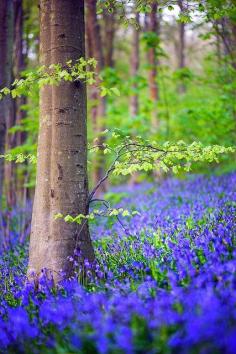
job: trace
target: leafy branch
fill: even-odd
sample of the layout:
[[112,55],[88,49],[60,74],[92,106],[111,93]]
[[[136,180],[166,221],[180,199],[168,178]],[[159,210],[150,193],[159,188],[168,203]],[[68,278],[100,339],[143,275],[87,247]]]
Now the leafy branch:
[[[226,147],[218,145],[205,146],[200,142],[193,142],[192,144],[188,144],[181,140],[175,143],[172,143],[168,141],[162,144],[159,144],[155,141],[146,140],[139,136],[132,138],[129,136],[123,136],[119,130],[116,130],[111,133],[112,138],[116,140],[115,144],[111,145],[105,144],[92,146],[90,150],[95,151],[102,148],[104,154],[113,154],[114,156],[113,161],[102,179],[98,183],[90,194],[89,199],[91,200],[99,187],[109,176],[112,172],[115,175],[128,175],[140,171],[148,172],[154,170],[162,170],[165,172],[172,171],[173,173],[177,173],[181,170],[189,172],[193,163],[198,162],[219,162],[220,155],[235,152],[235,147]],[[110,132],[104,131],[105,134]]]
[[13,99],[14,98],[19,97],[23,95],[29,95],[33,85],[37,85],[39,89],[47,85],[59,85],[61,81],[68,82],[73,82],[77,83],[82,82],[86,83],[90,85],[96,85],[100,91],[101,96],[110,95],[115,95],[119,96],[119,90],[114,87],[109,88],[105,86],[104,82],[100,79],[98,85],[98,80],[96,80],[96,75],[95,69],[98,62],[93,58],[85,60],[84,58],[80,58],[73,63],[72,60],[66,61],[66,65],[56,64],[52,64],[48,67],[44,66],[41,66],[36,69],[29,72],[24,72],[21,79],[17,79],[12,83],[10,87],[5,87],[0,90],[0,99],[7,95],[11,95]]

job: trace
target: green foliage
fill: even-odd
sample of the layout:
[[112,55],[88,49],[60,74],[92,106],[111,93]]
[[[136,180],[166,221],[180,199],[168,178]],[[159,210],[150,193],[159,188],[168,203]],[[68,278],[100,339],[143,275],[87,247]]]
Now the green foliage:
[[[193,66],[175,70],[166,67],[169,60],[161,44],[162,38],[151,32],[143,32],[140,43],[141,63],[138,75],[130,78],[130,55],[131,49],[130,40],[124,41],[122,36],[117,36],[115,44],[116,56],[115,66],[111,68],[105,68],[98,76],[95,72],[96,61],[92,59],[86,60],[82,58],[75,63],[69,62],[64,66],[57,64],[52,65],[48,68],[42,67],[28,69],[22,73],[21,79],[15,81],[11,87],[2,89],[0,93],[2,97],[9,94],[13,97],[24,95],[28,97],[26,102],[22,107],[26,116],[9,131],[12,135],[21,132],[26,133],[27,138],[23,144],[7,152],[5,159],[30,162],[19,167],[20,173],[24,174],[27,169],[32,177],[29,182],[32,187],[34,182],[38,127],[38,117],[39,113],[38,104],[39,88],[45,85],[57,85],[62,81],[82,81],[99,87],[101,97],[106,95],[106,115],[105,126],[110,132],[116,127],[123,132],[123,138],[141,136],[145,141],[154,142],[162,150],[165,141],[171,141],[172,149],[181,141],[185,141],[184,150],[187,155],[170,157],[169,151],[163,162],[159,161],[160,153],[155,156],[150,152],[151,156],[141,151],[133,157],[132,164],[128,166],[129,152],[121,161],[116,163],[116,169],[111,178],[111,182],[126,181],[129,174],[138,171],[141,178],[149,179],[150,171],[154,168],[177,172],[181,170],[185,172],[191,167],[194,172],[208,171],[209,167],[200,162],[216,161],[218,155],[222,153],[219,146],[234,146],[236,137],[235,102],[236,79],[235,71],[225,58],[220,63],[216,63],[215,52],[208,53],[207,57],[200,63],[197,69]],[[205,2],[197,1],[189,3],[182,16],[187,17],[178,19],[186,23],[193,18],[193,13],[197,13],[202,21],[211,23],[224,16],[235,22],[235,6],[231,2],[209,0]],[[159,98],[157,104],[150,99],[148,80],[148,73],[151,68],[147,65],[146,52],[150,48],[155,48],[158,58],[157,79]],[[126,10],[128,2],[106,1],[100,0],[97,5],[98,13],[115,11],[117,15],[116,21],[124,23],[128,25],[132,16],[127,16]],[[37,23],[37,7],[35,6],[30,10],[32,13],[25,23],[27,33],[30,33],[29,44],[35,54],[38,34]],[[106,168],[112,164],[114,157],[109,147],[116,151],[121,145],[110,135],[106,135],[107,144],[104,148]],[[88,118],[90,147],[96,137],[91,122],[90,116],[91,110],[99,104],[97,99],[88,101],[89,114]],[[138,96],[139,104],[139,112],[135,117],[131,117],[129,110],[130,97],[134,94]],[[221,169],[225,171],[235,169],[234,159],[226,155],[222,156]],[[141,0],[136,2],[136,10],[143,13],[150,13],[150,0]],[[173,11],[177,3],[170,1],[160,1],[158,10]],[[214,38],[216,30],[211,26],[202,32],[202,37]],[[157,111],[158,129],[152,128],[152,113],[155,109]],[[200,159],[195,160],[191,149],[199,149],[203,154]],[[212,155],[205,148],[209,145],[213,146]],[[149,160],[140,164],[142,158]],[[183,93],[179,92],[179,87],[183,87]],[[213,163],[210,168],[217,169]],[[29,6],[26,0],[24,7]],[[155,165],[152,161],[157,158]]]
[[18,97],[27,93],[30,95],[30,90],[35,83],[39,88],[41,88],[46,85],[58,85],[62,81],[67,81],[71,82],[76,81],[81,81],[89,83],[87,84],[92,84],[96,83],[94,70],[92,71],[87,70],[88,65],[91,69],[95,69],[96,65],[96,60],[92,58],[87,60],[80,58],[74,63],[72,63],[72,60],[67,61],[65,67],[60,64],[52,64],[48,67],[44,66],[39,67],[34,70],[25,72],[24,76],[23,78],[14,80],[10,88],[4,88],[0,90],[0,100],[3,96],[11,94],[11,95],[14,98]]
[[[167,172],[171,170],[173,173],[177,173],[182,170],[190,171],[193,163],[200,162],[219,162],[220,155],[235,152],[235,147],[225,147],[217,145],[209,146],[205,146],[200,142],[194,142],[190,144],[180,140],[176,143],[172,143],[167,141],[163,144],[159,144],[155,141],[146,140],[139,136],[134,139],[127,136],[123,138],[118,131],[111,133],[113,140],[113,145],[104,144],[104,154],[109,154],[114,155],[114,159],[110,169],[113,174],[118,175],[126,175],[134,173],[134,172],[160,170]],[[93,149],[97,149],[96,145]]]
[[[108,102],[106,126],[109,130],[113,130],[114,126],[123,131],[124,135],[135,136],[139,135],[146,139],[154,140],[161,144],[168,140],[176,144],[180,139],[191,145],[192,141],[201,142],[203,146],[211,145],[234,146],[236,137],[235,100],[236,79],[235,71],[231,65],[223,62],[219,65],[216,61],[214,56],[211,52],[201,64],[201,70],[197,71],[187,67],[173,71],[163,65],[158,66],[157,82],[159,93],[158,104],[149,99],[148,76],[146,63],[141,66],[138,77],[127,79],[128,71],[124,64],[118,63],[116,70],[113,75],[117,77],[119,73],[121,80],[117,82],[121,96],[116,98],[111,97]],[[129,111],[129,97],[134,94],[133,82],[136,83],[135,93],[139,100],[139,112],[135,117],[131,117]],[[234,159],[224,156],[221,160],[227,170],[235,169]],[[155,107],[157,113],[158,129],[152,129],[152,112]],[[207,165],[196,163],[192,171],[208,171]],[[183,92],[179,94],[179,87],[183,87]],[[107,154],[107,161],[112,161]],[[108,145],[111,137],[107,137]]]
[[17,154],[7,153],[8,154],[0,155],[0,158],[5,158],[5,160],[10,162],[11,161],[15,161],[15,163],[22,163],[28,161],[29,163],[36,164],[37,160],[36,156],[31,154],[25,155],[22,153]]
[[[39,89],[46,85],[59,85],[60,81],[71,82],[84,82],[90,85],[93,85],[97,83],[96,77],[95,70],[97,64],[96,59],[92,58],[85,60],[84,58],[80,58],[74,63],[72,63],[72,60],[67,61],[65,66],[58,64],[52,64],[48,67],[44,66],[39,67],[34,70],[24,72],[24,77],[20,79],[15,79],[10,88],[6,87],[0,90],[0,99],[7,95],[11,95],[13,99],[14,98],[19,97],[23,95],[30,95],[31,90],[32,86],[36,85]],[[100,83],[98,86],[101,92],[101,96],[111,95],[113,94],[117,96],[121,95],[116,87],[109,88],[104,86],[103,82],[99,79]]]
[[95,220],[95,218],[103,216],[104,217],[116,217],[120,216],[125,217],[130,217],[139,214],[137,211],[130,211],[126,209],[120,208],[114,208],[108,207],[105,211],[100,209],[95,209],[87,215],[79,214],[74,217],[70,215],[68,215],[64,216],[63,214],[59,213],[55,215],[55,220],[62,219],[66,222],[71,223],[76,223],[80,225],[83,221],[84,220],[90,221],[90,222]]

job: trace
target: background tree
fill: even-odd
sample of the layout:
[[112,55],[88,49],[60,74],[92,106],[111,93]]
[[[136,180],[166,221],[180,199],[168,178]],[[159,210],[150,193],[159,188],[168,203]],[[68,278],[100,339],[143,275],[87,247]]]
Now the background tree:
[[[12,69],[13,47],[13,37],[14,15],[13,0],[4,0],[0,2],[0,29],[1,27],[0,36],[0,88],[9,87],[12,81]],[[13,112],[13,104],[9,95],[2,100],[0,100],[0,154],[4,154],[5,150],[6,139],[6,135],[7,129],[11,126],[12,122]],[[4,160],[0,158],[0,198],[2,199],[3,192],[4,170]],[[9,141],[7,141],[7,145],[9,146]]]
[[[24,62],[23,47],[23,0],[15,0],[13,3],[12,21],[14,21],[12,25],[13,29],[11,34],[12,38],[11,69],[11,82],[15,79],[19,79],[21,71],[25,68]],[[23,134],[19,132],[11,133],[10,129],[16,124],[19,124],[23,116],[23,112],[21,109],[21,107],[26,101],[25,97],[20,97],[13,101],[12,102],[12,108],[9,117],[7,126],[6,139],[6,146],[7,150],[13,149],[17,146],[22,144],[23,141],[21,141]],[[5,166],[5,175],[6,195],[6,199],[8,208],[11,208],[15,206],[17,201],[17,171],[16,166],[14,162],[8,162]]]
[[132,50],[131,53],[131,77],[133,81],[132,89],[132,93],[130,99],[130,114],[132,118],[135,118],[138,114],[139,110],[138,93],[138,86],[137,84],[139,67],[140,63],[140,42],[139,44],[140,38],[140,29],[139,14],[140,13],[136,12],[135,17],[135,23],[133,26]]
[[[14,77],[20,80],[22,71],[26,69],[26,64],[28,52],[28,44],[26,40],[24,40],[24,34],[25,30],[24,25],[24,20],[26,20],[26,14],[23,8],[23,0],[15,0],[14,5],[14,61]],[[14,100],[14,112],[15,116],[14,120],[16,125],[20,127],[21,123],[25,116],[25,112],[22,108],[27,102],[26,96],[22,96]],[[15,193],[19,194],[19,198],[22,198],[23,194],[25,178],[22,179],[20,176],[20,170],[15,171],[15,180]],[[15,147],[20,146],[25,142],[26,138],[26,132],[16,131],[14,134],[14,139]]]
[[[178,65],[179,69],[181,69],[185,68],[186,62],[185,56],[186,38],[185,32],[186,30],[186,25],[184,21],[180,21],[179,24],[179,52]],[[184,14],[184,5],[183,0],[179,0],[178,3],[180,11],[180,19],[183,18]],[[179,92],[182,93],[185,91],[185,86],[182,82],[179,86]]]
[[[87,28],[89,41],[88,42],[91,47],[88,50],[97,61],[97,65],[96,69],[97,73],[97,81],[95,85],[92,89],[92,97],[95,102],[92,111],[92,115],[93,129],[95,136],[98,135],[97,142],[99,149],[95,157],[94,162],[94,166],[92,176],[92,181],[95,186],[101,179],[104,175],[104,171],[105,165],[104,156],[101,150],[105,138],[99,134],[105,129],[106,101],[106,97],[100,97],[98,87],[100,80],[100,76],[105,67],[105,60],[103,48],[102,43],[101,30],[97,15],[97,1],[91,0],[86,1],[87,7]],[[106,189],[104,183],[97,193],[99,194]]]
[[159,26],[157,20],[157,16],[158,2],[154,0],[150,4],[151,8],[150,13],[147,14],[147,22],[146,27],[148,32],[149,38],[147,42],[148,48],[147,56],[148,58],[149,71],[148,82],[150,94],[150,99],[152,103],[152,119],[151,117],[153,131],[157,131],[159,125],[157,111],[157,105],[159,94],[158,95],[157,72],[157,51],[159,43]]
[[117,25],[116,8],[113,9],[105,8],[102,14],[102,25],[103,23],[102,29],[103,37],[102,35],[103,42],[103,46],[105,54],[104,55],[105,66],[111,68],[114,66],[114,47],[115,33]]

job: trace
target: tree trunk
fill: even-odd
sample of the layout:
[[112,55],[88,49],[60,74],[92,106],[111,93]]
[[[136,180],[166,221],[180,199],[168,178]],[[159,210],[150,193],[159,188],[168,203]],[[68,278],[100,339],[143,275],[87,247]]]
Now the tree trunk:
[[[27,17],[23,12],[23,0],[14,0],[14,15],[15,19],[14,36],[14,76],[17,80],[21,78],[21,73],[26,67],[26,56],[23,50],[23,17]],[[24,195],[28,193],[27,187],[24,187],[24,185],[27,173],[23,176],[17,172],[21,171],[21,166],[14,165],[15,172],[12,179],[15,183],[16,199],[22,201]],[[25,116],[25,112],[20,108],[27,103],[27,98],[23,96],[22,97],[18,97],[14,100],[15,110],[15,119],[16,125],[21,125],[22,120]],[[17,131],[15,135],[15,146],[21,146],[25,141],[27,137],[26,132]],[[27,168],[27,162],[25,162],[25,168]],[[18,175],[16,179],[17,173]]]
[[[185,23],[181,22],[179,24],[179,68],[184,68],[185,66]],[[183,2],[184,1],[180,0],[178,2],[180,8],[180,12],[183,13],[184,11]]]
[[[0,88],[9,87],[11,83],[12,79],[12,65],[13,43],[13,0],[1,0],[0,3],[0,64]],[[13,113],[13,106],[11,97],[8,96],[1,100],[0,101],[0,154],[5,154],[6,135],[7,131],[10,125]],[[0,162],[0,200],[2,200],[3,191],[4,173],[4,165],[4,161],[1,157]]]
[[[186,65],[185,52],[185,27],[186,27],[185,23],[181,22],[179,24],[179,56],[178,65],[179,69],[183,69]],[[186,90],[186,88],[183,82],[179,85],[179,91],[180,93],[184,93]],[[178,3],[180,10],[181,13],[184,13],[184,9],[183,0],[179,0]]]
[[[14,30],[11,31],[12,43],[14,38],[13,50],[11,55],[13,59],[12,63],[13,75],[14,78],[20,79],[20,73],[25,67],[24,63],[23,48],[23,0],[14,0],[14,9],[12,9],[14,12]],[[7,205],[10,209],[14,207],[17,201],[17,181],[19,185],[19,183],[16,178],[17,168],[16,164],[14,162],[10,162],[5,166],[6,194]],[[11,114],[9,118],[7,129],[8,129],[17,124],[19,125],[21,120],[23,117],[23,112],[20,108],[26,101],[25,97],[20,97],[11,102]],[[6,140],[6,145],[8,149],[11,149],[22,144],[25,134],[21,132],[17,132],[16,134],[11,134],[7,133]],[[13,18],[12,20],[12,28],[13,26]]]
[[[15,0],[15,23],[14,46],[14,76],[18,79],[20,79],[21,73],[26,67],[25,62],[25,56],[23,52],[23,0]],[[20,97],[15,100],[16,124],[20,124],[21,120],[24,118],[24,113],[20,107],[26,103],[26,97]],[[26,137],[24,132],[17,132],[16,137],[16,145],[19,146],[24,142]]]
[[110,68],[114,66],[114,60],[113,56],[114,46],[115,26],[115,20],[116,22],[115,13],[115,9],[113,9],[112,13],[107,10],[105,10],[103,14],[104,16],[104,25],[105,29],[104,38],[104,43],[105,55],[104,59],[106,68],[107,67],[111,67]]
[[223,50],[223,54],[230,64],[236,69],[236,51],[235,47],[236,43],[236,27],[235,20],[232,18],[224,17],[224,15],[221,19],[213,22],[213,26],[216,32],[216,35],[221,39]]
[[134,25],[133,30],[132,50],[131,57],[131,77],[134,81],[132,88],[133,92],[130,99],[130,113],[131,117],[133,117],[137,116],[139,110],[139,106],[137,88],[137,76],[139,68],[140,57],[139,50],[139,38],[140,34],[139,23],[139,13],[136,13],[135,18],[137,26],[137,29]]
[[215,27],[217,28],[215,36],[216,52],[217,58],[217,62],[219,67],[221,66],[222,58],[222,52],[221,39],[219,33],[219,24],[217,20],[215,23]]
[[[38,160],[35,197],[33,209],[31,238],[30,239],[29,262],[28,273],[30,278],[33,274],[38,277],[44,267],[53,274],[54,281],[58,282],[64,274],[70,277],[73,273],[73,266],[69,259],[74,253],[75,249],[79,250],[80,256],[78,260],[82,263],[84,259],[94,261],[94,253],[89,234],[87,223],[83,226],[72,223],[66,223],[63,219],[55,220],[54,216],[58,213],[66,215],[88,214],[87,201],[88,196],[87,173],[87,144],[86,121],[86,88],[84,83],[62,82],[57,86],[44,86],[40,92],[40,123],[38,145]],[[49,65],[53,63],[59,63],[65,66],[68,59],[73,61],[85,55],[84,4],[84,0],[40,0],[40,51],[41,65]]]
[[[101,97],[97,88],[99,84],[100,80],[98,76],[105,67],[105,61],[103,52],[102,47],[102,42],[100,26],[98,20],[96,10],[96,0],[87,0],[87,29],[90,34],[91,46],[91,51],[93,56],[97,61],[97,65],[96,69],[97,73],[97,78],[96,87],[92,88],[93,99],[97,102],[97,106],[93,108],[92,116],[94,127],[94,132],[98,137],[95,144],[101,147],[104,142],[104,136],[99,135],[105,128],[106,102],[106,97]],[[104,175],[104,170],[105,160],[102,147],[98,149],[94,162],[92,177],[93,184],[96,186],[103,177]],[[97,196],[106,191],[106,185],[107,184],[103,183],[97,192]]]
[[[0,29],[1,27],[0,36],[0,63],[1,61],[0,70],[0,89],[6,86],[6,63],[7,41],[7,25],[6,21],[7,15],[7,1],[0,1]],[[6,122],[6,97],[0,101],[0,153],[1,155],[5,153],[5,144]],[[4,175],[4,159],[0,158],[0,202],[2,202],[3,187]]]
[[[150,69],[149,70],[149,75],[148,79],[149,84],[150,98],[152,102],[153,106],[152,113],[152,119],[151,124],[152,122],[152,128],[155,132],[158,130],[159,124],[157,110],[157,104],[159,97],[157,79],[157,62],[156,45],[153,45],[148,51],[148,61]],[[154,0],[151,3],[151,11],[148,17],[148,22],[147,26],[149,32],[154,32],[157,36],[158,34],[157,9],[158,5],[156,1]]]

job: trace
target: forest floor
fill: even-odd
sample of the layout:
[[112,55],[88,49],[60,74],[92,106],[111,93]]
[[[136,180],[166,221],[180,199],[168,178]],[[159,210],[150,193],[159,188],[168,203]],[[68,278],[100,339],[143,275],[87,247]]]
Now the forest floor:
[[[162,182],[159,186],[152,184],[143,184],[131,187],[118,187],[109,197],[121,207],[139,212],[136,216],[123,218],[122,225],[112,219],[102,219],[90,227],[97,256],[96,276],[84,285],[80,285],[77,280],[66,281],[55,291],[43,278],[39,291],[35,292],[32,286],[25,283],[25,273],[27,262],[27,242],[21,244],[13,242],[12,250],[2,253],[0,261],[0,353],[7,353],[140,353],[186,353],[235,354],[236,343],[236,173],[220,176],[190,176],[185,180],[170,178]],[[12,238],[17,238],[17,227],[13,225]]]

